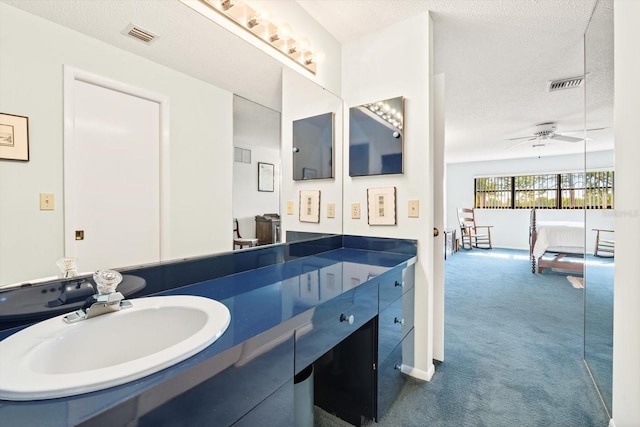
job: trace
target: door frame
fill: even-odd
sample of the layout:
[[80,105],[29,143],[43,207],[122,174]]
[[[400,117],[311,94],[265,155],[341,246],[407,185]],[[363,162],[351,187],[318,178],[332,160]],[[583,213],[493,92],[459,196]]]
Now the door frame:
[[64,255],[68,257],[75,257],[75,236],[73,232],[76,223],[75,208],[75,181],[77,172],[75,168],[75,128],[74,124],[75,108],[74,86],[76,81],[87,83],[133,96],[159,104],[159,179],[160,261],[165,260],[169,257],[170,241],[169,227],[170,223],[170,163],[169,100],[167,96],[69,66],[64,64],[63,83],[63,116],[64,120],[63,147],[63,157],[64,223],[63,227],[64,237]]

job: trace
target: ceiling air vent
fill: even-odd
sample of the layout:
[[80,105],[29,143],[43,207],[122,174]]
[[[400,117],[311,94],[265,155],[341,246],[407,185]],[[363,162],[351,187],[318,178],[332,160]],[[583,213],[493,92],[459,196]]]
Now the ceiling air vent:
[[549,81],[547,82],[546,91],[549,92],[560,90],[567,89],[582,87],[584,82],[584,76],[578,76],[580,77],[569,78]]
[[131,24],[125,29],[124,34],[135,38],[147,44],[151,43],[159,37],[157,35],[134,24]]

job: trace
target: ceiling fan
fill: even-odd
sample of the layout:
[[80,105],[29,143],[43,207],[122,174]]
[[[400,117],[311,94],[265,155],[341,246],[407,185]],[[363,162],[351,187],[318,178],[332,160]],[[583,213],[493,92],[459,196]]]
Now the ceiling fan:
[[[507,139],[511,141],[524,140],[521,144],[530,141],[536,141],[535,146],[544,146],[546,142],[550,142],[557,141],[575,143],[585,140],[582,138],[574,137],[556,133],[557,127],[557,122],[548,122],[535,125],[533,134],[528,136]],[[587,131],[599,130],[601,129],[590,129]]]

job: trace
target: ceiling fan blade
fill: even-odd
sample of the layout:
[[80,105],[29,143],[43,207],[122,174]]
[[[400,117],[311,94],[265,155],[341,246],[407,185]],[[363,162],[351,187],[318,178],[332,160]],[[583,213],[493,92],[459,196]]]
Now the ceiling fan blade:
[[579,138],[573,137],[557,134],[555,134],[551,139],[561,141],[569,142],[573,143],[582,141],[584,140],[583,138]]
[[511,141],[527,139],[527,140],[536,139],[536,137],[528,136],[523,137],[512,138],[506,139],[510,141]]
[[[512,149],[518,147],[522,145],[531,142],[529,141],[534,141],[538,139],[537,137],[528,137],[528,139],[518,142],[509,146],[509,149]],[[523,138],[516,138],[519,139],[525,139]]]
[[[586,129],[586,132],[597,131],[608,129],[610,128],[608,127],[603,127],[599,128],[596,128]],[[562,134],[572,133],[576,133],[585,132],[585,130],[579,129],[581,130],[563,131],[562,130]]]

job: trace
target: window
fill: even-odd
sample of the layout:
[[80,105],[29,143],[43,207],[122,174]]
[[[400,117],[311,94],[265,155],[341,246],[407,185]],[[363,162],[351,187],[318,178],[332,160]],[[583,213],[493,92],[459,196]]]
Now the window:
[[532,208],[563,209],[613,209],[614,171],[593,171],[584,173],[541,174],[504,177],[488,177],[475,179],[475,208],[528,209]]
[[603,171],[599,172],[586,172],[586,190],[585,207],[588,209],[613,209],[614,203],[614,175],[613,171]]
[[536,175],[518,176],[514,177],[515,198],[513,207],[518,209],[533,208],[557,208],[557,201],[558,175],[553,174],[551,175]]
[[512,208],[512,177],[493,177],[491,178],[476,178],[475,183],[475,207],[480,208]]

